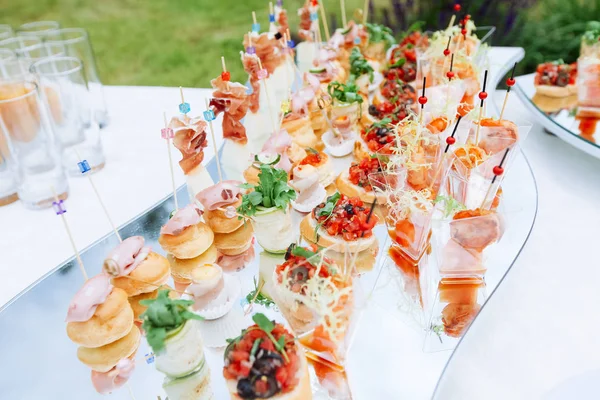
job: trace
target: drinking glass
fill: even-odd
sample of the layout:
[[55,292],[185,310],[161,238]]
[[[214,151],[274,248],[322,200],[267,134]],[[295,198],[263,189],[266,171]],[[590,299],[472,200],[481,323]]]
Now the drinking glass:
[[47,34],[53,31],[60,29],[60,23],[56,21],[37,21],[23,24],[16,29],[17,36],[32,36],[37,37],[44,40]]
[[53,44],[44,44],[39,37],[32,36],[28,37],[24,36],[17,36],[15,37],[11,37],[0,41],[0,49],[7,49],[15,53],[18,58],[33,60],[35,60],[55,55],[60,55],[62,50],[61,48]]
[[[79,162],[87,161],[92,171],[100,170],[104,166],[105,160],[101,144],[98,125],[90,115],[92,111],[87,100],[90,95],[84,73],[82,61],[74,57],[56,56],[39,60],[31,65],[30,70],[36,77],[40,87],[40,91],[49,111],[50,120],[63,153],[62,159],[64,167],[68,174],[77,176],[81,174]],[[85,121],[92,121],[89,125]]]
[[13,36],[14,34],[13,30],[11,26],[6,24],[0,24],[0,40],[2,40]]
[[90,94],[89,99],[89,106],[93,111],[93,116],[102,129],[108,122],[108,116],[102,84],[98,74],[97,69],[94,52],[87,31],[81,28],[65,28],[50,32],[45,38],[45,46],[58,46],[65,55],[79,58],[83,63],[84,68]]
[[51,206],[55,195],[64,200],[68,195],[68,184],[60,163],[58,151],[51,128],[44,113],[44,106],[39,95],[39,88],[35,82],[27,81],[1,81],[0,86],[0,150],[5,161],[4,167],[6,171],[15,171],[18,181],[17,194],[26,207],[37,209]]

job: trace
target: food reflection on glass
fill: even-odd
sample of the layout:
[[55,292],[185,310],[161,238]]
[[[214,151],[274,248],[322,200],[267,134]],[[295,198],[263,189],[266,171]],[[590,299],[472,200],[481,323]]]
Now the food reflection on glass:
[[327,255],[330,249],[320,250],[314,245],[307,247],[291,245],[286,254],[285,261],[276,267],[273,278],[276,303],[300,339],[301,343],[312,353],[314,359],[322,359],[326,363],[332,363],[339,366],[343,366],[349,339],[349,329],[353,310],[354,296],[351,270],[351,261],[349,256],[344,257],[346,264],[339,264]]
[[441,345],[452,345],[452,341],[446,340],[451,338],[457,339],[463,336],[467,329],[478,313],[485,299],[484,288],[485,290],[485,282],[480,278],[444,278],[439,282],[438,289],[438,294],[434,308],[434,312],[429,330],[430,336],[436,338],[431,341],[438,340]]

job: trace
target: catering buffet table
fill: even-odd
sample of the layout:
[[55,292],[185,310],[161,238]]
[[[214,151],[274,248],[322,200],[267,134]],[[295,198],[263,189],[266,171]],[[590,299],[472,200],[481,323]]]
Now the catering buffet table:
[[[525,145],[526,153],[532,160],[536,178],[539,184],[539,214],[535,229],[521,256],[457,348],[440,381],[436,394],[437,398],[496,398],[501,386],[506,398],[515,398],[526,393],[539,396],[567,377],[583,372],[597,360],[574,364],[581,348],[598,356],[597,345],[594,316],[583,317],[587,307],[599,303],[594,288],[598,272],[584,252],[597,242],[600,213],[594,203],[600,194],[597,173],[600,163],[542,132],[540,128],[535,125]],[[121,226],[169,194],[170,184],[166,149],[159,135],[163,110],[175,112],[178,90],[174,88],[106,87],[106,93],[112,122],[103,135],[108,166],[93,177],[116,224]],[[51,211],[31,212],[17,203],[1,209],[0,249],[5,256],[0,271],[4,287],[0,299],[0,304],[6,303],[22,290],[73,255],[60,221]],[[392,393],[367,382],[396,381],[407,398],[429,398],[448,358],[448,352],[430,353],[420,365],[412,363],[416,358],[396,343],[404,340],[394,329],[398,322],[383,306],[379,312],[370,314],[361,323],[366,328],[358,331],[356,341],[366,343],[374,332],[384,332],[385,339],[360,348],[358,358],[387,356],[386,365],[381,368],[368,368],[351,377],[361,383],[355,398],[379,398]],[[111,231],[86,179],[71,179],[67,214],[78,248],[83,249]],[[35,346],[34,354],[7,353],[8,360],[53,358],[57,371],[36,378],[36,389],[29,392],[25,398],[39,398],[52,387],[53,398],[59,394],[64,398],[78,398],[79,385],[57,389],[55,383],[73,379],[87,380],[87,370],[60,373],[61,358],[73,358],[42,346]],[[47,298],[36,299],[37,307],[22,313],[19,328],[24,327],[30,338],[45,331],[44,321],[51,316],[39,314],[46,304],[63,304],[63,294],[74,292],[81,281],[76,271],[64,271],[71,277],[60,282],[66,286],[43,292]],[[24,386],[31,376],[24,375],[21,381],[11,373],[0,377],[0,388],[8,395],[16,393],[15,388]],[[514,179],[533,183],[526,161],[521,155],[515,163]],[[208,90],[186,88],[186,99],[192,104],[203,104]],[[531,217],[518,237],[507,237],[518,251],[527,239],[532,221]],[[527,381],[525,371],[557,364],[550,374]],[[417,376],[413,379],[397,379],[414,369],[421,370],[431,361],[440,368]],[[535,216],[535,185],[521,192],[526,203],[534,205],[527,215]],[[14,338],[20,333],[11,328],[14,321],[0,315],[0,328]],[[584,320],[589,324],[586,335],[570,328]],[[61,331],[48,333],[44,343],[60,340]],[[521,107],[513,97],[508,111],[517,113]],[[133,377],[133,387],[144,386],[143,379]],[[128,398],[126,391],[118,391],[111,398]],[[562,345],[560,354],[548,351],[558,343]],[[184,184],[183,175],[176,169],[177,184]],[[52,313],[52,320],[63,314],[62,308]],[[210,145],[206,152],[206,160],[213,157]],[[551,357],[547,354],[554,354],[553,363],[543,362]],[[558,355],[569,362],[557,363]],[[569,294],[576,286],[579,296]],[[519,385],[505,385],[510,379]],[[137,391],[139,399],[147,394]],[[89,266],[93,272],[100,266]],[[418,346],[412,353],[422,352]]]

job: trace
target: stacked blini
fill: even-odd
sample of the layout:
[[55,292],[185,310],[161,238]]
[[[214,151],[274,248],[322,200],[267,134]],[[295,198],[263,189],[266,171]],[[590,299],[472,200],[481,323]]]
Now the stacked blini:
[[67,324],[67,334],[72,341],[80,346],[77,352],[77,356],[81,362],[92,369],[91,379],[95,389],[102,394],[110,393],[127,382],[135,366],[134,358],[140,342],[140,332],[133,322],[133,312],[127,298],[127,293],[123,290],[113,286],[108,275],[100,274],[88,280],[76,294],[70,304],[66,320]]
[[202,191],[197,196],[197,200],[204,206],[204,219],[214,234],[214,245],[218,254],[215,262],[226,272],[233,272],[241,270],[254,259],[253,236],[253,229],[251,224],[238,217],[236,209],[242,204],[242,196],[239,181],[225,180]]
[[140,323],[140,315],[145,309],[139,302],[144,299],[155,298],[157,294],[157,290],[167,282],[170,271],[169,264],[166,258],[152,251],[145,244],[144,238],[140,236],[134,236],[126,239],[110,252],[103,264],[103,272],[112,277],[112,284],[125,292],[133,311],[134,322]]
[[195,269],[215,262],[217,258],[217,252],[214,243],[214,235],[210,227],[201,220],[202,211],[198,209],[195,205],[191,204],[179,210],[175,214],[161,229],[161,234],[158,241],[164,250],[168,253],[167,257],[171,267],[171,272],[176,289],[182,291],[192,282],[192,273]]

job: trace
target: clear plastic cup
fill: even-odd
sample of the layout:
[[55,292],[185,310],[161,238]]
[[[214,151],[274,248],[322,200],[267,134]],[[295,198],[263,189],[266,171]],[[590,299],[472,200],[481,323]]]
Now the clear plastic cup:
[[14,34],[13,30],[11,26],[7,24],[0,24],[0,40],[2,40],[14,36]]
[[43,40],[49,33],[57,30],[61,27],[59,22],[55,21],[36,21],[34,22],[26,23],[19,26],[16,30],[17,36],[32,36],[37,37]]

